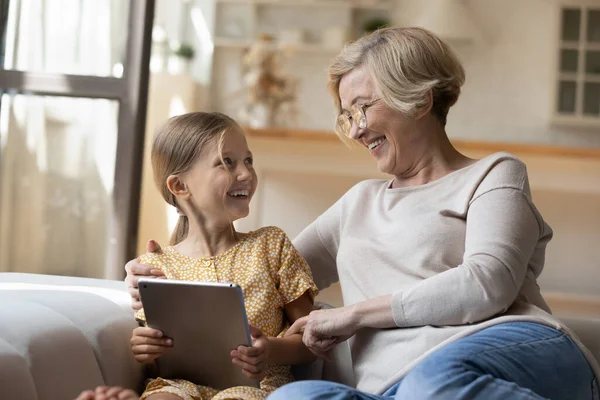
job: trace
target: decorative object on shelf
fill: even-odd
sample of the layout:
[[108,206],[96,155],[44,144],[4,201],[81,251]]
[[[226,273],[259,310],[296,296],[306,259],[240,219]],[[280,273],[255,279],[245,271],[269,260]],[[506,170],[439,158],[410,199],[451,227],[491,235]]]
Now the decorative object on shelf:
[[181,43],[176,43],[173,47],[172,54],[169,58],[169,63],[168,67],[169,73],[176,75],[189,73],[190,64],[193,59],[195,55],[194,48],[188,43],[183,42]]
[[390,25],[390,21],[384,18],[374,18],[365,22],[363,29],[366,35],[367,34],[372,33],[378,29],[391,26]]
[[[215,29],[211,33],[214,45],[211,63],[205,63],[203,54],[201,60],[195,60],[193,67],[195,76],[201,64],[209,66],[207,87],[209,91],[209,108],[235,115],[242,124],[258,126],[278,125],[282,128],[328,126],[329,116],[333,111],[330,99],[326,96],[305,96],[305,92],[317,76],[324,77],[328,64],[340,51],[347,42],[362,36],[365,22],[376,17],[387,18],[393,26],[401,2],[397,0],[211,0],[207,2],[215,6],[206,17]],[[292,74],[298,81],[297,100],[285,101],[276,114],[263,102],[253,101],[250,94],[256,78],[257,62],[254,68],[247,67],[243,70],[243,60],[255,43],[255,39],[262,33],[271,35],[273,40],[269,45],[271,49],[279,49],[285,72]]]
[[284,72],[281,66],[281,59],[284,54],[284,50],[274,45],[273,37],[263,34],[252,45],[243,59],[243,69],[246,97],[239,117],[241,122],[249,125],[254,128],[270,127],[274,126],[289,125],[295,121],[297,114],[296,104],[298,81]]

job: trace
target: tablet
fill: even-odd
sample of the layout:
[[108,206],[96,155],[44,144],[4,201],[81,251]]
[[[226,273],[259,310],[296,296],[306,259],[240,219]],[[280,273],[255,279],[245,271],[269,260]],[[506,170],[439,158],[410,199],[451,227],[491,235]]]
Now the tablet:
[[167,379],[184,379],[199,385],[209,386],[216,389],[224,389],[237,386],[246,386],[259,387],[259,383],[246,377],[239,366],[232,364],[231,351],[241,345],[251,346],[251,341],[241,288],[234,284],[197,282],[156,279],[140,279],[138,285],[147,323],[149,327],[161,330],[165,336],[173,339],[173,347],[157,359],[159,377]]

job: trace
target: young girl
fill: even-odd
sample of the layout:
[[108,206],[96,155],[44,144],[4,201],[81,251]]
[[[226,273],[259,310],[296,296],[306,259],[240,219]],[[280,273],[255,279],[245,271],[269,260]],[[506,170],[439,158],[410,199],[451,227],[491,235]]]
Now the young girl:
[[[150,379],[141,398],[150,400],[167,399],[265,399],[270,392],[292,380],[289,365],[310,362],[315,358],[303,344],[301,334],[283,338],[283,331],[297,319],[310,313],[317,290],[307,264],[297,252],[283,231],[274,227],[267,227],[248,233],[235,232],[232,222],[248,215],[250,202],[257,186],[257,177],[252,165],[252,156],[242,130],[236,122],[223,114],[195,112],[171,118],[159,131],[153,143],[152,160],[155,181],[165,200],[179,211],[180,218],[171,239],[171,246],[141,257],[140,262],[161,269],[168,279],[235,283],[242,287],[253,345],[231,350],[232,362],[240,367],[246,376],[260,381],[260,389],[249,387],[234,387],[221,391],[184,380]],[[172,345],[168,338],[163,338],[161,332],[147,327],[141,327],[134,330],[131,342],[135,358],[141,363],[152,363]],[[143,309],[135,317],[144,321]],[[129,399],[132,394],[123,392],[122,397]],[[199,318],[190,314],[184,318]],[[91,391],[86,398],[94,398]]]

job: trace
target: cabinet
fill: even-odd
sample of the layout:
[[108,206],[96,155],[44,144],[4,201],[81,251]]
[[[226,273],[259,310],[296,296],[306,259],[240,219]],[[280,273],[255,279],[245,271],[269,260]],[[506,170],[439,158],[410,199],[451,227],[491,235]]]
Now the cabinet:
[[239,92],[244,86],[242,80],[242,58],[245,51],[260,34],[267,34],[274,38],[274,45],[285,45],[288,50],[283,66],[286,72],[300,80],[298,99],[299,118],[289,125],[310,129],[330,129],[333,125],[334,109],[326,88],[327,79],[326,70],[333,57],[337,55],[346,42],[360,37],[364,32],[366,22],[384,18],[391,26],[396,2],[391,0],[220,0],[216,3],[211,94],[211,108],[236,116],[243,102]]
[[558,73],[558,79],[556,91],[557,99],[555,105],[555,123],[570,125],[591,126],[596,127],[600,126],[600,7],[567,2],[560,10],[560,29]]
[[391,0],[347,1],[343,0],[217,0],[215,44],[217,48],[224,47],[247,48],[259,34],[267,34],[275,38],[276,42],[290,44],[299,52],[317,52],[334,53],[340,50],[347,40],[354,39],[363,34],[365,23],[371,20],[384,18],[391,22],[390,13],[395,3]]

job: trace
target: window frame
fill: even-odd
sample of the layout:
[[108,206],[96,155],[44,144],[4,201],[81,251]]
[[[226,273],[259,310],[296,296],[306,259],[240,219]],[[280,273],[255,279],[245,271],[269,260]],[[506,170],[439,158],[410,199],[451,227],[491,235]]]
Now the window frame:
[[[47,95],[92,98],[105,98],[119,101],[118,127],[113,196],[113,210],[108,248],[109,254],[105,268],[104,279],[123,279],[124,275],[123,267],[127,261],[136,256],[142,171],[142,164],[147,111],[151,38],[155,7],[155,0],[130,0],[126,49],[122,78],[95,76],[62,74],[0,69],[0,90],[37,95]],[[10,0],[0,0],[0,23],[5,20],[4,10]]]
[[[600,42],[591,46],[587,43],[588,10],[595,10],[600,11],[600,5],[597,1],[589,0],[563,0],[556,6],[556,38],[554,72],[552,84],[553,90],[553,100],[551,106],[552,124],[557,126],[591,128],[600,128],[600,112],[597,117],[583,114],[584,98],[584,82],[600,82],[600,76],[591,77],[585,70],[585,52],[590,49],[600,51]],[[575,42],[563,41],[562,36],[563,27],[562,18],[564,9],[581,9],[581,17],[579,31],[579,40]],[[571,114],[561,113],[558,108],[560,93],[560,82],[566,80],[576,82],[575,97],[575,112]],[[563,49],[573,49],[578,51],[577,71],[573,73],[566,73],[561,71],[562,53]]]

